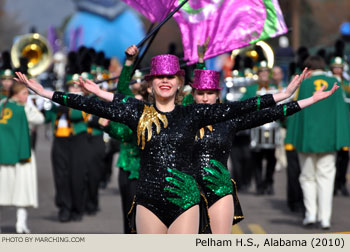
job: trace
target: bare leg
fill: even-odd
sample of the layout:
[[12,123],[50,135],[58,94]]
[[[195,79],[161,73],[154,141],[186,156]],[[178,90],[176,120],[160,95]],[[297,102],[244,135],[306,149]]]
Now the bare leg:
[[168,234],[197,234],[199,229],[199,207],[200,206],[196,205],[187,210],[178,217],[176,219],[170,226],[168,230]]
[[216,202],[209,208],[210,224],[211,229],[213,234],[231,234],[232,230],[232,223],[234,216],[234,212],[233,199],[232,195],[227,195],[222,198]]
[[167,228],[165,225],[156,215],[146,208],[140,205],[136,205],[136,225],[137,233],[140,234],[166,234],[167,232]]

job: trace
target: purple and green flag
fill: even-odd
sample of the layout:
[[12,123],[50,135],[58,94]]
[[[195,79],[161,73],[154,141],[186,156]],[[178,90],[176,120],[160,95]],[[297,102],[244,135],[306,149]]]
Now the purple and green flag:
[[160,22],[166,17],[169,12],[178,6],[177,0],[121,0],[130,6],[135,9],[152,22]]
[[[189,64],[197,62],[198,58],[197,53],[197,44],[203,44],[208,37],[210,37],[210,41],[205,55],[205,59],[213,57],[254,43],[286,33],[287,30],[282,13],[277,0],[189,0],[174,16],[178,24],[181,31],[185,58]],[[153,22],[162,20],[171,11],[184,0],[123,0]]]

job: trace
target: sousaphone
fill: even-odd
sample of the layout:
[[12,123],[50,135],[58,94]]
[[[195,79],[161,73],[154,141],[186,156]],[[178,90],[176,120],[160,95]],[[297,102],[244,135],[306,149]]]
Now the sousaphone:
[[231,57],[235,57],[240,54],[240,55],[249,57],[250,58],[255,62],[256,64],[259,58],[259,51],[256,50],[256,47],[260,47],[264,57],[266,58],[268,68],[272,68],[274,64],[274,53],[272,49],[267,43],[263,41],[260,41],[255,44],[243,48],[237,49],[232,51],[232,53]]
[[32,76],[36,76],[43,72],[50,66],[52,59],[52,50],[47,40],[41,35],[37,33],[30,33],[21,36],[17,39],[11,49],[11,57],[12,63],[16,69],[20,66],[20,58],[24,57],[28,59],[28,73]]

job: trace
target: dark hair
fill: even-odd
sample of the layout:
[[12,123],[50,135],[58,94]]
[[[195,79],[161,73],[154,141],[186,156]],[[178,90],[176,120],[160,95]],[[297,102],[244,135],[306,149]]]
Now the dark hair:
[[320,69],[321,70],[325,70],[326,63],[322,57],[317,55],[318,56],[309,56],[305,61],[305,67],[306,67],[312,70]]

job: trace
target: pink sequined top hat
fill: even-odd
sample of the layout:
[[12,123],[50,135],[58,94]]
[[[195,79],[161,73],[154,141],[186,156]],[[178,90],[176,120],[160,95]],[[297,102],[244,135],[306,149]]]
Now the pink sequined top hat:
[[151,63],[151,70],[150,74],[146,75],[145,76],[145,80],[147,81],[151,79],[152,77],[162,75],[179,75],[184,76],[185,72],[181,69],[180,68],[179,60],[177,56],[169,54],[165,54],[163,55],[159,55],[152,58]]
[[203,90],[207,89],[214,90],[219,90],[223,89],[219,87],[220,77],[220,72],[212,70],[209,70],[195,69],[194,74],[194,81],[192,85],[193,88],[199,90]]

